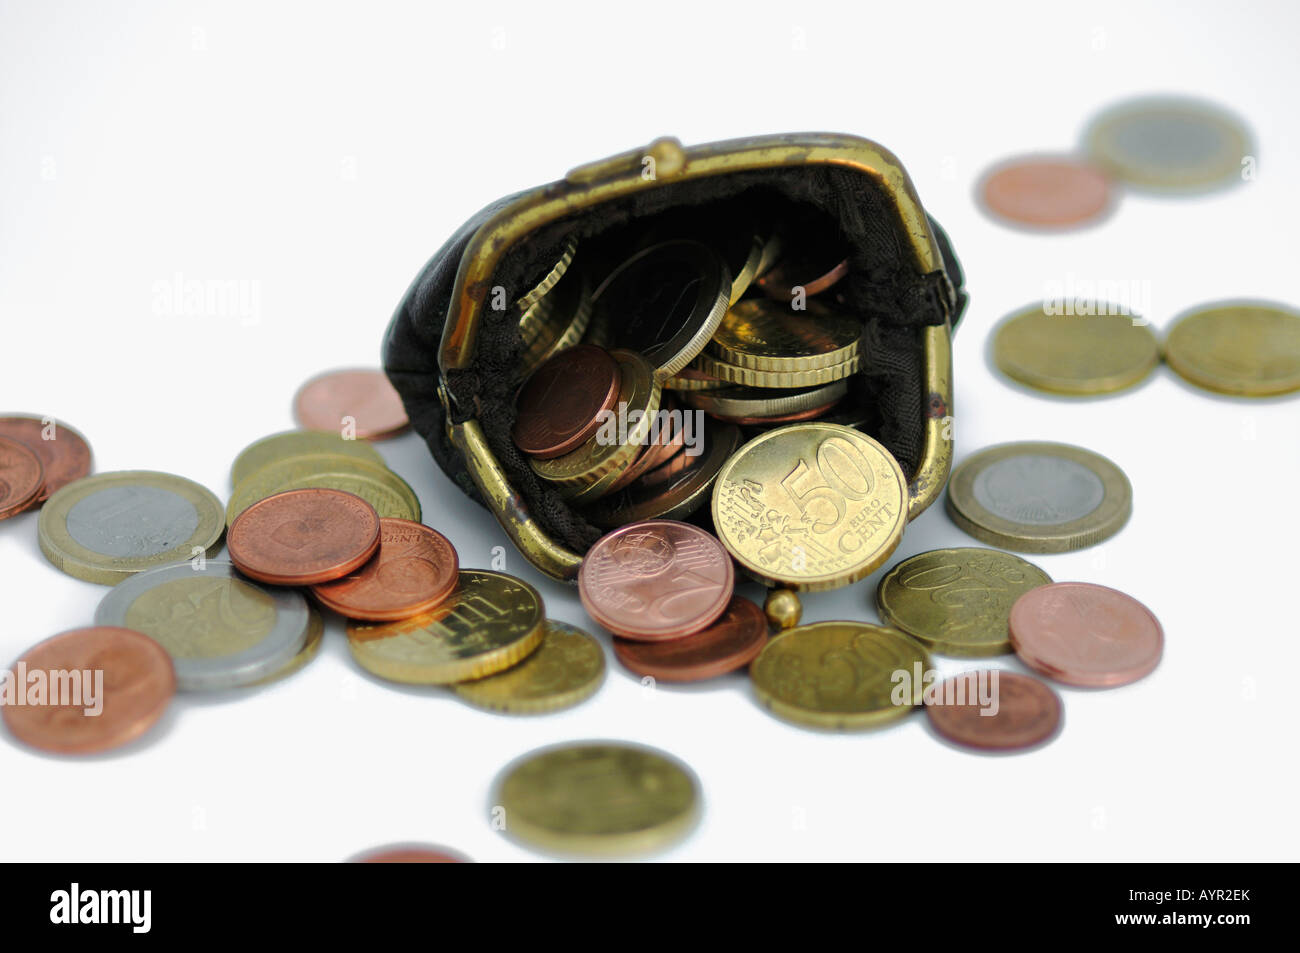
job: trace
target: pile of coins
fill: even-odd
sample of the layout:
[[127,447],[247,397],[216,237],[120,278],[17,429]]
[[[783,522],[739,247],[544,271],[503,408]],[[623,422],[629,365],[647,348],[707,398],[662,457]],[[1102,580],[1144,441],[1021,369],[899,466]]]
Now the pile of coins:
[[68,484],[89,474],[92,463],[91,451],[84,437],[74,429],[53,419],[26,415],[0,416],[0,521],[42,505],[56,492]]

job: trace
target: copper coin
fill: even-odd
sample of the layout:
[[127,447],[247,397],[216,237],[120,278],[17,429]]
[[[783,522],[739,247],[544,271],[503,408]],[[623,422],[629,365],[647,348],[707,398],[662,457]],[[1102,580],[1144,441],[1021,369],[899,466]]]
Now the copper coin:
[[468,862],[466,858],[440,847],[411,844],[376,848],[354,857],[352,862],[365,863],[461,863]]
[[670,396],[665,395],[661,406],[657,438],[645,446],[621,476],[609,488],[606,495],[610,495],[628,486],[639,477],[667,462],[684,448],[685,431],[683,415],[692,411],[678,409]]
[[348,618],[375,621],[394,621],[409,618],[436,607],[456,588],[459,572],[458,555],[451,543],[437,531],[420,523],[398,518],[380,518],[380,548],[373,558],[344,578],[314,586],[312,590],[317,599],[328,608]]
[[349,369],[328,372],[310,380],[301,387],[294,398],[294,410],[298,425],[305,429],[338,432],[350,431],[356,438],[376,440],[396,435],[409,426],[409,421],[401,398],[382,371],[370,369]]
[[592,345],[579,345],[560,352],[537,368],[520,390],[517,400],[518,413],[512,435],[517,446],[526,453],[541,459],[558,457],[579,447],[598,431],[603,413],[613,407],[619,396],[621,375],[618,363],[606,350]]
[[983,180],[980,192],[985,209],[996,217],[1018,224],[1047,228],[1062,228],[1089,223],[1102,217],[1110,211],[1112,204],[1111,182],[1103,172],[1086,162],[1068,157],[1025,157],[1012,160],[991,170]]
[[232,562],[242,574],[271,585],[305,586],[340,579],[366,563],[380,546],[380,519],[371,504],[349,492],[320,488],[310,488],[282,492],[266,498],[245,509],[232,524],[227,535],[227,548]]
[[759,288],[769,297],[788,302],[795,288],[802,288],[805,296],[811,297],[832,287],[848,274],[849,266],[843,245],[823,233],[797,240],[786,235],[782,240],[783,253],[779,261],[757,281]]
[[1009,637],[1016,654],[1032,669],[1064,683],[1088,687],[1114,687],[1135,681],[1150,673],[1160,661],[1163,648],[1163,631],[1157,619],[1143,604],[1121,592],[1092,583],[1064,582],[1042,586],[1025,593],[1013,604],[1009,617]]
[[759,654],[767,642],[768,628],[765,614],[755,603],[741,596],[733,596],[720,617],[702,631],[682,638],[655,642],[636,641],[619,638],[613,639],[615,653],[622,664],[636,674],[670,682],[690,682],[713,678],[746,666]]
[[977,672],[965,672],[948,679],[928,690],[925,698],[927,715],[936,731],[952,742],[971,747],[992,750],[1008,750],[1034,746],[1055,734],[1061,722],[1062,706],[1059,697],[1047,684],[1033,677],[1001,670],[985,670]]
[[[175,692],[176,685],[172,659],[160,644],[136,630],[108,626],[99,626],[66,631],[34,646],[16,662],[8,677],[17,697],[0,707],[5,723],[15,737],[33,747],[57,753],[84,754],[101,752],[126,744],[143,734],[162,716]],[[42,682],[46,688],[38,700],[34,695],[34,686]]]
[[672,454],[662,463],[641,475],[639,479],[639,485],[646,488],[660,485],[674,479],[693,465],[698,460],[698,455],[693,456],[685,453],[684,443],[674,449]]
[[92,455],[88,443],[80,433],[58,421],[29,416],[0,417],[0,435],[20,441],[38,454],[44,469],[45,482],[36,502],[43,502],[64,486],[88,475],[91,471]]
[[600,538],[586,554],[579,571],[579,592],[583,605],[596,622],[617,635],[645,641],[680,638],[702,630],[720,616],[732,597],[734,578],[733,561],[717,539],[694,525],[668,520],[650,520],[621,527]]
[[15,515],[25,509],[38,499],[45,481],[44,468],[37,452],[18,440],[0,435],[0,519]]

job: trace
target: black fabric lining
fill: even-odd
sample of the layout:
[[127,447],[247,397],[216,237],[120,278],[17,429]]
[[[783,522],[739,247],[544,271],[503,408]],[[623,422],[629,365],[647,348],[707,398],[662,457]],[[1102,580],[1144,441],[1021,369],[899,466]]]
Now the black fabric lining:
[[[507,251],[488,286],[505,288],[505,301],[513,302],[550,270],[570,237],[579,239],[574,266],[586,268],[597,281],[637,244],[685,235],[716,222],[721,236],[730,223],[776,223],[791,236],[837,230],[849,251],[850,274],[835,287],[845,310],[862,315],[866,325],[868,358],[852,392],[869,412],[866,430],[890,449],[909,478],[915,473],[923,447],[925,420],[933,401],[924,391],[921,328],[944,323],[949,293],[957,293],[951,314],[954,324],[966,305],[961,272],[944,233],[934,225],[947,273],[919,274],[910,248],[900,235],[887,198],[871,179],[850,170],[832,166],[812,165],[715,177],[655,187],[539,229]],[[437,462],[469,497],[482,502],[462,459],[446,437],[444,411],[438,396],[438,352],[459,262],[472,236],[488,218],[517,198],[513,195],[484,209],[456,233],[432,258],[411,285],[391,320],[384,343],[384,368],[403,399],[414,428],[423,436]],[[459,420],[477,416],[490,447],[509,480],[543,530],[561,544],[581,553],[601,534],[533,472],[513,443],[515,377],[521,344],[515,311],[484,309],[472,364],[447,376]]]

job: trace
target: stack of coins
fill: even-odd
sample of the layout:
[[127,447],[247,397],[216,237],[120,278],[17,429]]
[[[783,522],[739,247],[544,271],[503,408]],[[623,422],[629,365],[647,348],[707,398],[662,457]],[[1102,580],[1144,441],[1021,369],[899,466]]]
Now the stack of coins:
[[0,415],[0,519],[5,519],[40,506],[64,486],[89,474],[91,469],[91,451],[85,438],[74,429],[51,418],[32,415]]
[[[821,234],[795,237],[747,227],[720,238],[714,227],[706,239],[645,237],[615,266],[585,261],[572,242],[541,282],[516,302],[526,378],[517,395],[514,441],[536,472],[595,525],[609,529],[650,519],[685,519],[704,506],[722,468],[746,439],[791,422],[825,419],[842,406],[865,359],[862,319],[833,297],[835,285],[849,273],[845,249]],[[836,422],[861,427],[867,418],[855,407]]]

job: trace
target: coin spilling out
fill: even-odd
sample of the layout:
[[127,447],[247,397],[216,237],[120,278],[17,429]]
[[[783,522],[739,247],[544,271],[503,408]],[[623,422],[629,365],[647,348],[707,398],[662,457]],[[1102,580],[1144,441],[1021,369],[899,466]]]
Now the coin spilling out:
[[410,617],[435,608],[455,589],[458,579],[458,556],[450,541],[430,527],[407,520],[384,518],[380,520],[380,546],[373,558],[342,578],[312,586],[312,594],[326,607],[348,618],[375,621],[394,621]]
[[45,481],[44,467],[37,452],[21,441],[0,435],[0,519],[7,518],[23,511],[39,500]]
[[328,489],[350,493],[363,499],[381,516],[420,521],[421,508],[414,490],[399,476],[381,463],[377,464],[354,454],[307,454],[277,460],[259,468],[236,484],[226,510],[226,520],[228,527],[249,506],[272,495],[296,489]]
[[1113,462],[1091,451],[1063,444],[1040,442],[1025,442],[995,446],[976,453],[954,468],[946,496],[946,508],[951,518],[964,532],[990,545],[1027,553],[1060,553],[1089,547],[1115,535],[1126,523],[1131,512],[1131,488],[1127,477]]
[[[4,685],[0,714],[11,733],[21,742],[44,751],[69,754],[92,754],[120,747],[143,735],[164,713],[177,689],[171,658],[156,641],[139,632],[115,626],[98,626],[67,631],[37,644],[17,660]],[[59,699],[57,686],[67,685],[75,692],[72,699]]]
[[1170,367],[1189,383],[1216,392],[1241,396],[1270,396],[1300,391],[1300,311],[1274,305],[1243,303],[1224,303],[1199,308],[1179,318],[1168,334],[1165,343],[1165,358]]
[[687,767],[666,754],[647,748],[614,742],[589,742],[539,749],[515,761],[503,771],[492,802],[505,814],[504,833],[529,845],[566,854],[611,856],[644,853],[664,849],[684,836],[697,820],[699,799],[698,783]]
[[602,537],[590,548],[579,569],[579,592],[583,605],[596,622],[618,636],[647,641],[681,638],[703,630],[722,614],[733,596],[734,576],[731,560],[716,538],[693,525],[669,520],[652,520],[624,526]]
[[842,365],[860,356],[864,322],[859,319],[811,301],[804,310],[795,310],[787,303],[763,299],[753,299],[739,303],[727,312],[708,346],[711,354],[719,360],[736,367],[773,372],[797,372]]
[[1143,381],[1160,362],[1160,349],[1155,335],[1141,319],[1121,313],[1103,313],[1087,315],[1050,314],[1039,304],[1007,317],[994,332],[993,357],[1000,371],[1020,383],[1046,392],[1071,395],[1090,395],[1110,393],[1131,387]]
[[177,687],[184,691],[213,691],[252,685],[275,676],[291,664],[307,642],[310,626],[307,602],[297,590],[263,587],[241,577],[230,563],[210,561],[201,567],[191,563],[162,567],[137,574],[108,591],[95,612],[95,625],[126,627],[143,633],[159,643],[173,659]]
[[[92,455],[88,442],[79,432],[67,425],[51,418],[25,415],[0,416],[0,436],[19,441],[35,452],[41,460],[44,472],[44,483],[36,502],[44,502],[55,492],[70,483],[89,475],[92,465]],[[0,511],[4,510],[4,504],[0,501]]]
[[382,371],[375,369],[347,369],[328,372],[310,380],[301,387],[294,398],[294,413],[300,426],[309,430],[347,432],[360,439],[377,440],[398,435],[410,425],[400,397]]
[[983,208],[993,216],[1013,224],[1052,229],[1060,229],[1091,224],[1106,216],[1112,208],[1111,184],[1107,175],[1097,167],[1083,160],[1068,156],[1029,156],[1008,160],[987,172],[979,188]]
[[873,728],[902,718],[923,701],[924,675],[932,666],[922,645],[899,631],[863,623],[845,621],[812,623],[791,628],[774,637],[752,663],[750,671],[759,700],[778,717],[805,727],[841,730]]
[[747,666],[762,650],[767,642],[767,620],[762,610],[753,601],[734,595],[721,616],[705,629],[684,638],[653,642],[614,638],[615,654],[623,665],[635,674],[669,682],[692,682],[714,678]]
[[356,457],[378,466],[384,466],[384,460],[372,444],[364,440],[346,439],[337,431],[296,430],[273,434],[257,441],[244,449],[233,463],[231,473],[231,486],[237,486],[245,479],[264,467],[292,458],[328,454]]
[[1018,598],[1009,616],[1010,639],[1018,656],[1033,670],[1064,683],[1088,687],[1114,687],[1134,682],[1150,673],[1160,661],[1164,640],[1162,627],[1148,608],[1130,596],[1113,589],[1090,583],[1066,582],[1040,587]]
[[205,554],[216,545],[224,529],[221,502],[207,489],[183,477],[148,471],[121,471],[93,475],[69,484],[51,496],[39,512],[38,534],[41,551],[52,564],[69,575],[88,581],[114,585],[132,574]]
[[326,489],[304,489],[275,494],[245,509],[230,527],[226,547],[235,566],[241,573],[261,582],[281,586],[307,586],[339,579],[362,567],[380,547],[380,518],[367,501],[346,492]]
[[927,691],[925,710],[932,726],[943,737],[960,745],[985,750],[1013,750],[1036,746],[1056,735],[1061,722],[1062,706],[1059,697],[1048,685],[1033,677],[999,670],[960,673]]
[[605,677],[605,656],[600,644],[588,634],[568,624],[549,619],[544,622],[544,633],[538,647],[520,662],[497,674],[452,685],[453,691],[464,700],[480,708],[516,714],[541,714],[575,706],[598,691]]
[[1156,191],[1179,192],[1203,192],[1241,181],[1244,161],[1255,152],[1248,129],[1236,116],[1211,103],[1184,97],[1154,97],[1122,102],[1105,110],[1092,121],[1084,135],[1085,148],[1092,160],[1117,178],[1134,187]]
[[659,382],[681,371],[705,347],[727,310],[733,282],[727,264],[715,250],[698,241],[676,240],[660,243],[635,254],[611,273],[595,292],[593,302],[597,338],[611,346],[640,353],[654,368]]
[[910,635],[933,652],[957,657],[982,657],[1012,652],[1006,623],[1012,606],[1022,594],[1052,581],[1040,568],[1014,555],[985,548],[958,548],[934,550],[913,556],[897,564],[880,580],[875,597],[881,621]]
[[354,623],[347,627],[350,648],[355,660],[371,673],[390,681],[418,684],[450,684],[488,676],[514,666],[537,648],[546,632],[542,596],[528,583],[503,573],[478,570],[460,570],[457,589],[436,608],[406,620],[377,625]]
[[762,583],[804,591],[826,590],[854,583],[882,565],[897,546],[907,520],[907,482],[892,455],[876,441],[849,427],[810,421],[772,430],[746,443],[725,465],[713,487],[712,516],[719,539],[745,572]]
[[414,844],[397,844],[371,849],[351,859],[351,862],[362,863],[466,863],[469,859],[446,848],[434,845]]
[[596,433],[604,414],[613,407],[619,397],[621,376],[619,364],[606,350],[592,345],[580,345],[559,352],[534,371],[519,393],[517,400],[518,413],[512,436],[519,449],[539,459],[558,457],[577,449]]

